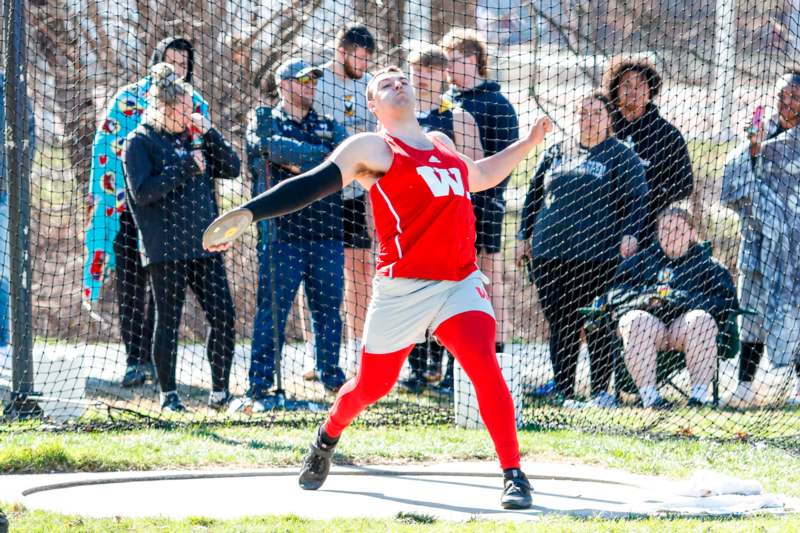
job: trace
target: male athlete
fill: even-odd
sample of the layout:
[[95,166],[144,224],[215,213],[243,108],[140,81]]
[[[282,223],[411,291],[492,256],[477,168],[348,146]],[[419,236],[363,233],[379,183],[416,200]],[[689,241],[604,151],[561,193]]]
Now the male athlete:
[[424,340],[426,330],[431,330],[460,363],[475,386],[480,414],[492,438],[504,472],[504,489],[500,504],[509,510],[531,507],[531,486],[521,469],[513,402],[495,356],[495,316],[476,265],[474,214],[469,193],[488,189],[500,183],[535,146],[541,143],[552,127],[549,119],[539,119],[526,136],[495,155],[476,162],[456,152],[453,142],[444,134],[423,132],[414,114],[415,95],[408,79],[398,67],[387,67],[377,73],[367,87],[368,106],[383,127],[379,133],[360,133],[343,142],[322,165],[285,181],[217,219],[207,230],[203,241],[209,250],[222,251],[252,222],[296,211],[356,180],[369,192],[379,243],[379,251],[372,296],[365,324],[361,362],[356,376],[342,387],[325,423],[319,429],[301,468],[300,487],[312,491],[322,486],[329,472],[331,457],[342,432],[361,411],[387,394],[392,388],[413,345]]

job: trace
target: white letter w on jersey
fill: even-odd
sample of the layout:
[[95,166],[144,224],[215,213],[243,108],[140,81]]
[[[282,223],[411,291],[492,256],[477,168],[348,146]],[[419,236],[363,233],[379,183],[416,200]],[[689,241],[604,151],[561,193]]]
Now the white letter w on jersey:
[[455,168],[445,169],[424,166],[415,168],[419,175],[426,182],[434,197],[448,196],[452,193],[458,196],[464,196],[464,188],[459,168]]

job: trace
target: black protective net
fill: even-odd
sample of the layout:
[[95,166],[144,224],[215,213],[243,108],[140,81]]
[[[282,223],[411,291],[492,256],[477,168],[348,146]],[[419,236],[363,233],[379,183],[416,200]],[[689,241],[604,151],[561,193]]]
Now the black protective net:
[[[58,423],[135,425],[147,419],[189,422],[321,420],[344,381],[357,373],[377,256],[393,257],[395,224],[403,245],[431,246],[428,273],[454,270],[436,247],[469,237],[455,231],[416,241],[402,231],[431,203],[466,191],[449,168],[430,167],[404,177],[429,184],[431,200],[397,197],[408,220],[396,215],[387,196],[354,184],[293,214],[255,224],[223,254],[203,252],[200,236],[215,216],[317,165],[348,137],[380,127],[366,100],[369,75],[392,63],[403,68],[416,92],[416,115],[426,130],[446,133],[458,150],[476,161],[506,149],[541,116],[551,117],[555,130],[524,157],[501,185],[473,195],[479,267],[490,283],[478,288],[497,316],[496,350],[521,425],[724,438],[782,439],[795,444],[800,431],[799,190],[800,67],[795,62],[800,36],[800,5],[793,1],[674,0],[654,2],[536,0],[194,1],[5,0],[1,187],[3,276],[0,288],[0,383],[7,419],[39,417]],[[465,372],[430,332],[402,367],[399,384],[361,419],[367,423],[450,422],[471,426],[481,423],[476,395]],[[377,308],[369,323],[377,347],[419,339],[419,330],[455,315],[442,295],[427,296],[432,283],[382,277],[382,292],[404,291],[397,313]],[[376,153],[362,153],[361,184],[376,180]],[[390,132],[402,140],[415,137],[403,128]],[[475,308],[459,300],[456,312]],[[470,342],[478,332],[462,328]],[[432,218],[429,231],[443,227]]]

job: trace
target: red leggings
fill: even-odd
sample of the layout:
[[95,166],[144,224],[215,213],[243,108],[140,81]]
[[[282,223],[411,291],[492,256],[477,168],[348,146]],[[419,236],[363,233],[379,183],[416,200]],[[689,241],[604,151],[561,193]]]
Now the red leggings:
[[[513,400],[501,372],[495,353],[495,320],[487,314],[476,310],[453,316],[441,324],[435,333],[438,338],[462,366],[475,387],[481,417],[490,434],[503,469],[520,468],[520,456],[516,430]],[[341,388],[324,427],[325,432],[332,437],[338,437],[360,412],[390,392],[397,380],[405,360],[413,347],[409,347],[389,354],[375,354],[363,352],[357,375]]]

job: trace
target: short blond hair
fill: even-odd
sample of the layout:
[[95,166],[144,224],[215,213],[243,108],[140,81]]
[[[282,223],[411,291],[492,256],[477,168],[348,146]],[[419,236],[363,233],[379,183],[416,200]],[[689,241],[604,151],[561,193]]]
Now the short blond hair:
[[488,73],[488,50],[486,42],[477,31],[465,28],[457,28],[448,32],[442,39],[440,43],[441,48],[446,52],[458,51],[466,57],[472,56],[476,57],[476,62],[480,76],[487,77]]
[[449,61],[444,51],[440,46],[434,45],[426,45],[412,50],[408,58],[408,62],[409,66],[425,68],[445,69],[449,66]]

